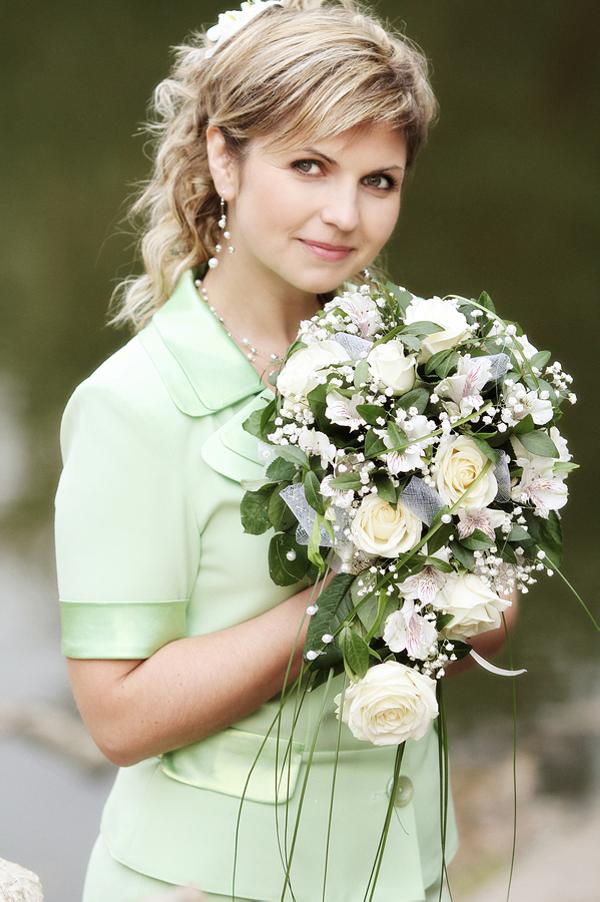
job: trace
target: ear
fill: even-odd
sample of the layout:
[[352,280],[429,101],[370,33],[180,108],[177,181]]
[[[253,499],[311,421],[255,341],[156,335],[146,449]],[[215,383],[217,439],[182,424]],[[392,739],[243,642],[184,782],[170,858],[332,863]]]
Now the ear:
[[217,126],[209,125],[206,131],[206,144],[209,169],[217,192],[228,202],[235,196],[237,184],[237,165],[231,153],[227,147],[225,139],[222,132]]

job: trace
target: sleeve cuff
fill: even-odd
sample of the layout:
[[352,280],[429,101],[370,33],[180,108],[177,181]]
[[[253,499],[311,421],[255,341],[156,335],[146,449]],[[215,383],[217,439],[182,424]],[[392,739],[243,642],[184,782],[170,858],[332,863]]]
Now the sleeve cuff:
[[138,659],[150,657],[156,650],[165,644],[186,635],[186,611],[188,600],[143,602],[67,601],[60,600],[61,634],[61,653],[65,656],[77,658]]

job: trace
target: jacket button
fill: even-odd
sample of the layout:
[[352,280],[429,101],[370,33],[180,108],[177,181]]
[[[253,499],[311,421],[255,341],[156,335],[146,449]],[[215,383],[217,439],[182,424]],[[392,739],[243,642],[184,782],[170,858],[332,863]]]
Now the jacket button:
[[[408,776],[400,775],[396,789],[394,804],[395,807],[403,807],[410,803],[413,797],[414,791],[413,781]],[[393,776],[388,782],[386,789],[387,795],[390,796],[393,788]]]

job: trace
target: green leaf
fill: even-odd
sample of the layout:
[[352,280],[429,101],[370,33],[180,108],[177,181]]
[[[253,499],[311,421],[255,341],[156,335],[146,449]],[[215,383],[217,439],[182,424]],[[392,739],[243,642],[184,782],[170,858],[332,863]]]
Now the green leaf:
[[300,467],[307,469],[310,467],[308,456],[302,449],[294,445],[280,445],[277,452],[278,456],[295,464]]
[[534,431],[535,425],[532,418],[530,414],[527,414],[522,420],[518,421],[516,425],[512,428],[513,433],[520,435],[528,433]]
[[472,571],[475,564],[475,559],[473,553],[458,542],[454,541],[449,544],[453,555],[465,569]]
[[479,529],[475,529],[473,533],[461,540],[461,544],[466,548],[470,550],[484,550],[490,548],[495,542],[495,540],[491,540],[488,536]]
[[332,487],[344,490],[351,489],[357,489],[361,488],[362,484],[359,477],[356,473],[344,473],[335,477],[334,477],[329,481],[329,485]]
[[320,529],[322,517],[317,513],[315,517],[309,538],[307,553],[309,559],[320,573],[325,570],[325,564],[320,552],[320,548],[321,536]]
[[527,520],[529,532],[535,542],[554,561],[557,566],[560,566],[562,554],[562,533],[560,521],[556,512],[551,510],[547,519],[536,517],[530,510],[523,513]]
[[493,302],[490,296],[486,291],[482,291],[478,299],[478,303],[482,306],[491,312],[495,313],[495,307]]
[[416,321],[405,325],[404,325],[398,333],[400,337],[405,334],[420,336],[425,336],[443,331],[444,327],[431,321]]
[[445,349],[433,354],[426,363],[424,370],[427,375],[437,374],[440,379],[444,379],[456,366],[458,361],[458,353],[453,349]]
[[439,558],[429,555],[425,559],[425,564],[432,567],[445,573],[450,573],[454,572],[453,566],[447,562]]
[[549,361],[551,357],[551,352],[545,350],[543,351],[539,351],[531,357],[529,362],[532,367],[535,367],[541,370],[546,366]]
[[553,467],[553,472],[558,474],[559,473],[568,473],[574,470],[579,468],[579,465],[571,461],[557,461]]
[[390,420],[387,425],[387,433],[394,447],[403,447],[409,444],[408,438],[405,432],[401,429],[398,426],[394,420]]
[[366,359],[362,359],[356,364],[354,372],[354,386],[358,391],[363,385],[363,383],[369,384],[371,381],[370,367]]
[[307,502],[319,515],[324,515],[325,509],[323,498],[320,489],[320,482],[315,472],[309,469],[304,476],[303,484]]
[[412,294],[404,288],[397,285],[391,282],[386,282],[383,287],[388,294],[392,296],[398,308],[398,312],[403,316],[407,308],[412,302],[414,298]]
[[544,457],[555,458],[559,458],[559,453],[557,448],[550,438],[548,434],[541,430],[538,430],[520,435],[520,441],[530,453]]
[[397,498],[397,489],[388,475],[382,469],[370,474],[376,487],[378,496],[392,504],[396,504]]
[[382,426],[377,421],[383,417],[384,421],[387,417],[387,413],[385,409],[377,405],[371,404],[358,404],[356,407],[357,412],[365,421],[371,425],[377,425]]
[[242,423],[242,427],[245,431],[254,436],[262,439],[263,435],[261,427],[262,409],[260,410],[254,410]]
[[268,424],[272,417],[277,411],[277,399],[275,398],[267,403],[260,411],[260,425],[261,437],[265,435],[273,429],[267,428]]
[[326,397],[327,392],[331,389],[325,384],[323,383],[318,385],[309,392],[306,397],[311,410],[318,422],[322,423],[327,422],[325,415],[325,411],[327,406]]
[[371,430],[366,433],[364,448],[364,453],[366,458],[374,457],[387,451],[384,441]]
[[[309,563],[305,546],[299,545],[295,539],[293,531],[276,533],[272,538],[269,544],[268,555],[268,561],[270,577],[276,585],[284,586],[296,584],[307,572]],[[285,556],[289,551],[293,551],[297,554],[295,559],[291,561]]]
[[498,460],[498,452],[493,449],[487,442],[474,434],[470,434],[469,437],[476,445],[483,455],[493,463],[491,464],[496,464]]
[[[304,646],[304,652],[311,649],[319,651],[328,648],[327,644],[323,643],[321,637],[325,634],[334,634],[342,621],[352,612],[354,606],[351,599],[350,590],[355,578],[354,574],[338,573],[316,599],[318,610],[310,619]],[[321,655],[317,661],[321,664],[325,660]]]
[[530,543],[533,541],[531,536],[526,529],[519,525],[515,525],[511,530],[507,538],[507,541],[518,544],[525,544]]
[[346,661],[351,670],[358,679],[362,678],[367,672],[369,665],[369,654],[368,645],[355,629],[349,628],[343,631],[343,635],[342,650]]
[[279,484],[272,493],[268,503],[268,517],[275,530],[287,531],[297,524],[297,519],[289,507],[281,497],[280,493],[284,486]]
[[446,626],[454,619],[454,615],[450,613],[444,614],[438,614],[436,621],[436,627],[438,631],[442,630]]
[[440,548],[447,543],[448,540],[455,528],[452,523],[447,524],[442,524],[434,534],[427,540],[427,551],[429,555],[433,555]]
[[276,487],[275,483],[270,483],[255,491],[248,491],[243,495],[240,506],[241,520],[244,531],[254,535],[258,535],[267,531],[271,525],[268,512],[268,503],[271,496]]
[[406,410],[412,407],[417,408],[419,414],[423,414],[429,402],[429,394],[427,390],[421,387],[418,387],[411,390],[403,395],[396,398],[396,404]]
[[271,461],[266,470],[266,475],[273,481],[279,482],[282,481],[291,482],[297,471],[297,467],[293,463],[278,456]]

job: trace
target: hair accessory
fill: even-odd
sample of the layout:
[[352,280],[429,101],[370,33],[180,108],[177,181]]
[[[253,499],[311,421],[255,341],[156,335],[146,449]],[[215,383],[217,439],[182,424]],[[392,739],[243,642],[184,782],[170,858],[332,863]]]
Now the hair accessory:
[[[231,234],[227,228],[227,219],[225,209],[225,202],[222,196],[220,198],[220,211],[221,215],[218,224],[223,231],[223,235],[226,240],[230,240]],[[215,268],[219,263],[218,257],[214,256],[209,259],[208,264],[210,268]],[[222,249],[222,245],[218,242],[215,246],[215,251],[217,255]],[[228,252],[231,254],[235,252],[235,247],[231,243],[228,247]]]
[[209,47],[206,51],[206,58],[211,57],[218,47],[258,14],[267,7],[274,5],[283,6],[282,0],[243,0],[240,10],[231,10],[219,14],[217,23],[209,28],[205,33],[209,41],[214,42],[214,46]]

